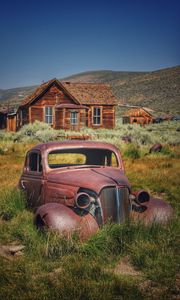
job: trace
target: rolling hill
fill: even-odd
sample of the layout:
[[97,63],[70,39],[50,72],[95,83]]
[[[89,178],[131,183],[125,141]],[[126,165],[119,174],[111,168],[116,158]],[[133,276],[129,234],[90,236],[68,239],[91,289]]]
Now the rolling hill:
[[151,108],[157,111],[163,111],[167,113],[180,113],[180,67],[176,67],[174,68],[164,69],[139,76],[127,80],[123,82],[119,80],[114,81],[111,85],[114,93],[118,98],[123,99],[123,102],[126,103],[136,105],[140,105]]
[[[109,83],[114,93],[119,100],[119,104],[123,104],[145,106],[160,112],[176,114],[180,114],[180,66],[174,67],[151,72],[126,72],[105,70],[101,71],[92,71],[76,74],[65,78],[61,78],[62,81],[82,82],[97,83]],[[0,89],[0,107],[9,105],[17,107],[20,102],[28,95],[32,93],[37,86],[29,86],[31,87],[26,87],[4,90]]]
[[73,75],[65,78],[63,80],[67,81],[76,82],[98,83],[103,83],[107,82],[110,83],[115,81],[118,80],[126,81],[127,80],[132,79],[141,75],[144,75],[148,73],[146,72],[128,72],[118,71],[105,70],[101,71],[91,71],[85,72],[78,74]]

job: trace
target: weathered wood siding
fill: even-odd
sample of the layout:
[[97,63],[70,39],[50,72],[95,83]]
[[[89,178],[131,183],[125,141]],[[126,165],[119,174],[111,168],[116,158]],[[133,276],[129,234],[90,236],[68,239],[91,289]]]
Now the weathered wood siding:
[[34,106],[39,106],[37,107],[43,106],[41,107],[48,106],[54,106],[56,104],[64,104],[75,103],[66,95],[65,95],[63,91],[59,89],[56,85],[53,85],[50,89],[37,100],[33,105]]
[[144,117],[146,116],[142,117],[129,117],[130,123],[130,124],[134,124],[135,123],[143,125],[143,124],[147,124],[152,123],[152,119],[148,117]]
[[36,121],[37,120],[41,122],[45,121],[44,120],[44,108],[42,107],[37,106],[33,106],[29,108],[29,114],[30,122],[32,123]]
[[[66,95],[65,95],[63,91],[59,89],[60,88],[55,85],[53,85],[49,90],[40,97],[39,98],[35,103],[30,106],[29,111],[29,120],[31,123],[37,120],[42,122],[45,121],[45,108],[46,106],[50,106],[54,107],[57,104],[73,104],[74,102]],[[63,117],[64,116],[63,112],[54,111],[53,118],[53,126],[55,129],[66,127],[62,124],[64,124]]]
[[144,125],[144,124],[148,124],[153,122],[153,117],[147,112],[144,109],[140,108],[136,108],[138,109],[133,109],[129,111],[128,111],[126,115],[124,115],[123,120],[124,125],[126,123],[135,124],[133,123]]
[[103,118],[103,127],[109,129],[111,129],[115,127],[115,110],[113,106],[104,106],[103,109],[103,114],[102,112]]
[[13,116],[8,116],[7,121],[7,131],[11,131],[16,132],[17,128],[16,130],[16,115],[11,115]]

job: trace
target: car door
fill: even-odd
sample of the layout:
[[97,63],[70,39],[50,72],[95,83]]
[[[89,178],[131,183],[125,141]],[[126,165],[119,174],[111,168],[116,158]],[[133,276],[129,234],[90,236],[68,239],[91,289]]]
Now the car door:
[[28,207],[36,209],[38,207],[42,204],[43,204],[44,198],[43,192],[44,188],[43,171],[42,163],[42,159],[40,151],[34,150],[27,153],[26,162],[24,171],[22,177],[21,175],[20,185],[21,187],[24,191],[26,196]]

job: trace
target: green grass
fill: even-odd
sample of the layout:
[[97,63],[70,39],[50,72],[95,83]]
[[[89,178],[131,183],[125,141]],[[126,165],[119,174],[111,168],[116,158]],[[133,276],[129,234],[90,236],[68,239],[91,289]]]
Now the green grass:
[[25,209],[26,205],[26,203],[24,195],[18,190],[14,189],[15,190],[9,190],[5,192],[0,195],[0,207],[1,215],[2,215],[4,219],[10,219],[15,216],[17,215]]
[[[112,224],[108,224],[87,242],[83,243],[76,239],[68,241],[59,236],[55,233],[41,232],[37,231],[32,222],[32,215],[24,209],[24,212],[12,219],[5,225],[7,230],[3,235],[1,230],[1,240],[7,241],[7,232],[9,241],[15,240],[25,245],[25,253],[23,257],[17,258],[9,262],[1,259],[2,264],[0,268],[1,280],[1,290],[0,295],[2,299],[45,299],[54,299],[59,296],[62,299],[140,299],[147,298],[141,291],[140,284],[148,279],[152,281],[154,286],[159,287],[162,291],[162,297],[168,296],[163,293],[163,288],[166,288],[166,293],[170,296],[175,287],[176,275],[178,271],[178,241],[175,239],[179,229],[177,219],[176,219],[167,227],[163,227],[156,225],[146,227],[141,224],[133,224],[128,223],[123,225]],[[137,277],[114,274],[112,271],[115,266],[124,256],[128,256],[132,264],[136,269],[141,271],[141,275]],[[38,291],[38,298],[36,294]]]

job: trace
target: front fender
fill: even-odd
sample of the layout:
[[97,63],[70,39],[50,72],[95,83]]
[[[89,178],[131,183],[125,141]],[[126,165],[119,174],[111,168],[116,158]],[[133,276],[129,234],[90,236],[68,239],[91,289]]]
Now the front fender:
[[147,202],[143,203],[143,205],[137,206],[136,207],[134,210],[133,208],[130,214],[130,218],[134,221],[141,221],[146,224],[150,224],[150,223],[154,222],[162,224],[165,224],[172,219],[173,215],[173,210],[170,204],[169,204],[162,199],[156,198],[149,198],[151,199]]
[[91,214],[87,213],[83,215],[79,215],[74,211],[70,208],[64,205],[56,203],[48,203],[43,205],[37,209],[35,216],[35,224],[39,227],[47,226],[50,229],[58,231],[59,233],[69,237],[74,233],[77,233],[82,240],[87,239],[98,231],[99,227],[95,219]]

